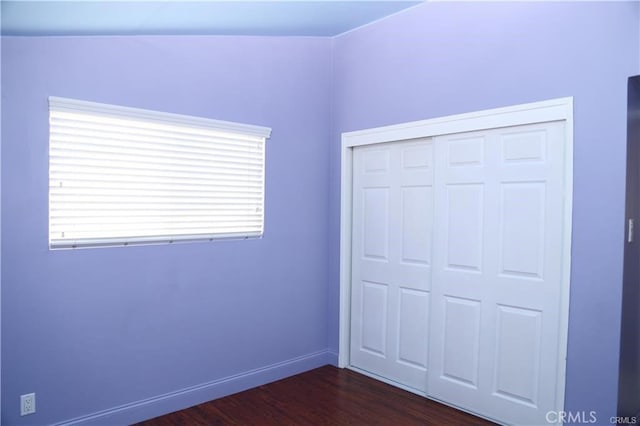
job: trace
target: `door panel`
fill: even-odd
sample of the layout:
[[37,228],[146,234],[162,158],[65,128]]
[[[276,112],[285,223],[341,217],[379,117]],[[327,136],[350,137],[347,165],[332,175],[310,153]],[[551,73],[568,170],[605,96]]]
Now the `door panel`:
[[448,381],[477,390],[479,360],[478,360],[480,336],[480,301],[448,296],[444,299],[444,322],[442,354],[442,377]]
[[497,322],[496,343],[497,347],[495,363],[494,394],[509,399],[514,399],[519,403],[529,404],[533,407],[537,406],[538,383],[541,349],[541,325],[542,313],[538,311],[501,305],[497,305]]
[[446,192],[447,203],[444,216],[447,220],[447,238],[446,242],[447,254],[446,268],[454,270],[473,271],[480,272],[483,246],[482,242],[483,238],[483,186],[478,184],[457,184],[447,185]]
[[414,263],[428,266],[431,260],[431,228],[433,220],[431,212],[433,208],[433,192],[431,187],[425,186],[415,186],[401,188],[402,206],[401,231],[402,237],[402,250],[401,259],[403,263]]
[[500,274],[518,277],[528,277],[542,279],[543,275],[545,211],[545,182],[521,183],[501,183],[501,198],[500,203],[502,207],[500,219]]
[[362,322],[362,340],[361,349],[380,357],[385,357],[387,350],[386,346],[387,326],[388,285],[363,281],[361,290]]
[[388,260],[389,244],[388,232],[389,216],[389,188],[366,188],[363,195],[364,199],[364,206],[363,217],[364,221],[363,256],[371,259]]
[[[564,135],[564,123],[556,122],[437,137],[434,141],[435,152],[433,273],[428,388],[433,397],[508,423],[527,424],[546,424],[545,413],[555,408],[562,276]],[[470,152],[460,153],[463,146]]]
[[398,348],[398,362],[410,364],[412,366],[426,371],[427,365],[427,346],[429,306],[429,294],[428,292],[405,288],[400,288],[399,325],[398,333],[399,337]]
[[351,365],[423,392],[426,390],[426,378],[428,351],[428,326],[430,301],[433,206],[433,149],[430,139],[382,144],[354,149],[353,180],[353,205],[351,351]]

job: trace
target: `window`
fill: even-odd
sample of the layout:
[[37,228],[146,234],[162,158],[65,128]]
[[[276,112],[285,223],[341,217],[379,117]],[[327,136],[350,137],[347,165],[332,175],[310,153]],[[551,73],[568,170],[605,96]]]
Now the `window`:
[[264,193],[265,141],[270,135],[269,128],[54,97],[49,97],[50,134],[49,155],[49,244],[51,248],[65,248],[214,239],[259,237],[263,234],[264,212]]

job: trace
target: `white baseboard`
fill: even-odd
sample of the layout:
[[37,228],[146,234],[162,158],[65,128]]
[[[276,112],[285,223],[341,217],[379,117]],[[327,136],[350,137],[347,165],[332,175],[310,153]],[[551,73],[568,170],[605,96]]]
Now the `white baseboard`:
[[325,350],[292,359],[225,378],[183,389],[173,392],[105,410],[57,423],[56,426],[81,425],[101,425],[130,424],[159,416],[255,387],[310,370],[328,364],[333,364],[333,354]]
[[327,358],[328,364],[338,367],[339,366],[338,363],[339,355],[338,353],[331,350],[330,349],[327,353]]

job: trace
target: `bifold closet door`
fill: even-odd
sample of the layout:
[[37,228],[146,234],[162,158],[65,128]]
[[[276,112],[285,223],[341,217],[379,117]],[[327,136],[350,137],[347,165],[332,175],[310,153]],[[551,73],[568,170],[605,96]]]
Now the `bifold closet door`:
[[431,281],[431,261],[433,202],[433,146],[430,138],[405,142],[387,143],[354,148],[353,156],[352,286],[351,305],[351,337],[350,360],[352,366],[422,392],[426,391],[429,335],[428,330]]
[[556,409],[561,316],[560,309],[563,257],[564,122],[554,122],[468,133],[434,137],[435,168],[434,193],[435,214],[428,387],[430,396],[506,423],[523,424],[546,424],[546,412]]

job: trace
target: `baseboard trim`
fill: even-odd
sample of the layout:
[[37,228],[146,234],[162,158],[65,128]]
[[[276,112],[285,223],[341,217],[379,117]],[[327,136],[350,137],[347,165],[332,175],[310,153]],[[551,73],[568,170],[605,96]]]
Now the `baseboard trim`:
[[179,410],[278,380],[332,363],[333,353],[325,350],[298,357],[292,359],[225,378],[209,382],[139,401],[68,420],[55,424],[58,426],[131,424]]
[[327,358],[328,364],[333,365],[331,366],[339,367],[339,355],[336,351],[328,350],[327,353]]

